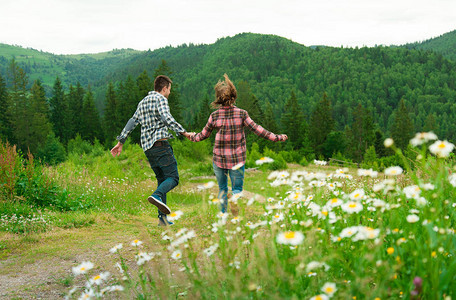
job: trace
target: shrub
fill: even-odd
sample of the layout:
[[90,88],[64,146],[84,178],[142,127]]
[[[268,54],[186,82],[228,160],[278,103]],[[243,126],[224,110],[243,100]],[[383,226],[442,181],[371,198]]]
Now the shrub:
[[37,158],[41,159],[45,163],[52,165],[56,165],[66,160],[66,154],[64,146],[60,142],[52,131],[48,136],[46,141],[45,146],[37,151]]
[[[0,168],[1,166],[0,178],[2,185],[2,193],[7,195],[7,200],[12,201],[16,198],[25,200],[26,202],[35,206],[54,208],[60,210],[75,210],[87,208],[91,206],[90,202],[78,196],[58,187],[53,181],[44,174],[43,167],[39,164],[35,163],[31,154],[28,155],[28,159],[24,159],[16,150],[14,146],[0,144]],[[7,166],[4,162],[14,162]]]

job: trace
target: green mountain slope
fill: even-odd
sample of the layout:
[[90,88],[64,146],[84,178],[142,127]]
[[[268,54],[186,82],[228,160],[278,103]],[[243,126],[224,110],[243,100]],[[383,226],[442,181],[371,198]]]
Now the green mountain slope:
[[[184,45],[177,47],[167,47],[151,51],[138,52],[127,50],[114,51],[101,55],[57,56],[33,50],[32,54],[16,54],[16,59],[21,61],[31,78],[46,78],[50,87],[58,74],[65,86],[79,82],[84,85],[91,84],[99,107],[102,110],[107,83],[125,81],[128,74],[135,80],[145,69],[151,77],[163,59],[173,71],[172,78],[179,87],[185,122],[190,123],[200,109],[202,100],[207,95],[212,99],[214,85],[226,72],[237,86],[241,81],[246,81],[264,110],[269,102],[273,108],[275,120],[280,123],[282,113],[286,110],[285,103],[290,97],[291,91],[295,92],[299,103],[308,119],[316,103],[326,94],[331,102],[338,129],[342,130],[353,122],[355,109],[359,102],[372,112],[375,121],[383,132],[387,133],[394,119],[394,113],[401,99],[405,100],[417,131],[425,129],[427,124],[434,120],[437,133],[448,138],[456,139],[456,63],[435,52],[402,47],[346,48],[320,47],[307,47],[284,38],[272,35],[245,33],[230,37],[222,38],[210,45]],[[0,65],[5,71],[9,60],[0,51]]]
[[269,101],[274,110],[276,121],[279,122],[282,114],[286,109],[285,104],[293,89],[296,93],[299,103],[308,117],[316,104],[326,92],[332,104],[339,130],[353,122],[355,108],[359,102],[373,113],[374,119],[384,132],[388,132],[394,117],[394,113],[401,99],[404,99],[414,120],[416,130],[422,130],[430,113],[438,120],[440,119],[438,132],[448,137],[456,137],[456,82],[455,63],[446,59],[438,53],[394,47],[356,48],[342,48],[322,47],[310,48],[277,36],[246,33],[222,39],[211,45],[169,47],[150,52],[145,52],[128,58],[123,62],[100,83],[104,88],[107,82],[123,80],[129,74],[135,77],[145,70],[151,75],[163,58],[174,71],[173,80],[179,84],[182,101],[185,107],[184,118],[188,123],[199,110],[201,101],[206,94],[213,98],[213,86],[226,72],[237,85],[241,81],[247,81],[263,109]]
[[8,67],[12,59],[13,59],[25,70],[29,77],[29,85],[31,85],[35,79],[40,79],[48,92],[58,76],[61,79],[64,85],[75,84],[79,81],[82,85],[93,84],[105,76],[105,75],[111,68],[115,68],[118,61],[141,52],[130,49],[113,50],[108,52],[93,54],[65,55],[56,55],[49,53],[40,51],[30,48],[23,48],[19,46],[13,46],[4,44],[0,44],[0,74],[6,78]]
[[410,44],[407,44],[404,46],[410,49],[414,49],[427,50],[434,51],[441,54],[445,57],[454,61],[456,61],[456,30],[449,32],[434,38],[427,40],[423,42],[418,42]]

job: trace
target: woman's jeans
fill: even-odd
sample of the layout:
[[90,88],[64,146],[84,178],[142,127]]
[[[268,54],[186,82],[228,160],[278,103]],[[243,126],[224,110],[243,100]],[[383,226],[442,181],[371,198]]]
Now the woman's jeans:
[[[145,151],[146,156],[156,176],[157,182],[158,183],[157,188],[152,195],[159,198],[162,202],[166,204],[166,194],[172,189],[178,185],[179,181],[179,177],[176,160],[174,156],[172,146],[167,142],[162,142],[160,146],[155,146]],[[164,216],[163,212],[158,211],[159,217],[163,215]]]
[[219,189],[219,193],[218,197],[221,203],[221,211],[226,214],[228,202],[228,174],[230,178],[232,186],[232,191],[233,195],[236,194],[241,193],[243,189],[244,177],[245,169],[245,165],[240,168],[236,170],[227,169],[223,169],[219,167],[213,162],[213,167],[216,178],[218,183]]

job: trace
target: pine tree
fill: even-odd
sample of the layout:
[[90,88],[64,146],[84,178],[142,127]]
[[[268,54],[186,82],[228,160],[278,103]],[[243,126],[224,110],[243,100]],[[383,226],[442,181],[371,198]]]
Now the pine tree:
[[247,111],[249,115],[256,123],[261,124],[264,118],[264,114],[262,110],[258,100],[251,90],[250,85],[246,81],[242,81],[237,84],[237,95],[236,106],[243,109]]
[[23,137],[29,135],[28,128],[29,130],[28,124],[29,112],[30,112],[28,99],[26,95],[27,91],[26,87],[29,79],[23,69],[18,66],[13,58],[9,66],[8,73],[11,84],[11,88],[9,94],[9,100],[7,113],[12,134],[9,141],[13,144],[17,144],[25,153],[27,150],[26,146],[23,141]]
[[195,123],[195,130],[199,131],[203,129],[206,124],[209,117],[212,111],[210,105],[210,101],[208,95],[206,94],[200,105],[200,109],[195,118],[194,125]]
[[[251,119],[261,126],[263,126],[262,122],[264,118],[264,114],[260,106],[257,98],[252,92],[249,84],[245,81],[241,81],[237,86],[237,99],[235,105],[238,107],[247,111]],[[258,137],[249,130],[246,131],[247,140],[247,144],[248,148],[254,143],[258,144],[261,150],[270,143],[263,139]]]
[[391,127],[391,135],[397,147],[404,150],[406,148],[414,134],[414,126],[412,120],[409,115],[409,112],[405,104],[404,98],[401,100],[395,114],[392,126]]
[[95,106],[93,94],[91,90],[90,86],[89,86],[84,99],[83,107],[82,112],[83,110],[83,122],[81,135],[83,139],[93,142],[97,139],[100,140],[101,138],[101,132],[100,121],[99,117],[98,112]]
[[45,91],[40,81],[36,80],[33,85],[31,89],[30,101],[31,107],[30,119],[29,120],[30,134],[29,139],[26,141],[31,153],[32,151],[35,155],[40,147],[44,146],[46,140],[49,134],[51,133],[52,127],[48,118],[49,114],[49,109],[47,101],[45,95]]
[[69,138],[75,138],[77,134],[81,132],[82,122],[83,117],[82,113],[85,91],[79,82],[78,82],[75,88],[71,85],[70,85],[68,97],[69,110],[69,121],[70,133]]
[[438,131],[438,125],[436,121],[435,117],[433,113],[429,113],[431,114],[428,114],[424,122],[423,132],[429,132],[431,131],[436,132]]
[[118,119],[117,110],[118,112],[117,106],[118,106],[116,93],[115,92],[114,87],[112,82],[109,82],[108,89],[106,95],[106,105],[104,117],[105,136],[107,141],[111,139],[114,136],[120,134],[121,129],[122,129],[119,125],[120,123]]
[[4,141],[10,139],[12,135],[11,129],[7,112],[8,112],[8,93],[6,88],[6,84],[0,73],[0,111],[4,113],[0,113],[0,140]]
[[290,143],[294,149],[300,148],[305,138],[307,129],[307,124],[303,112],[298,103],[296,95],[294,91],[292,91],[290,97],[285,105],[285,111],[282,116],[281,121],[283,128],[284,132],[288,135]]
[[350,156],[357,161],[360,162],[363,160],[363,156],[369,146],[374,145],[375,141],[375,128],[372,116],[370,112],[366,109],[359,103],[354,112],[354,120],[351,126],[346,133],[347,138]]
[[50,100],[50,109],[51,115],[50,120],[53,126],[53,130],[56,136],[61,142],[65,143],[69,140],[70,134],[69,134],[71,129],[68,126],[70,123],[68,119],[70,117],[68,104],[66,100],[61,80],[57,77],[54,83],[53,90],[53,94]]
[[151,81],[149,76],[148,75],[146,70],[144,70],[138,77],[136,81],[138,89],[138,94],[141,99],[148,95],[149,91],[153,90],[153,84]]
[[263,123],[265,128],[270,131],[276,133],[280,132],[279,131],[279,129],[275,120],[275,117],[273,108],[270,102],[268,100],[266,103],[264,114],[264,119]]
[[[140,99],[137,85],[130,75],[128,75],[126,81],[119,85],[118,102],[118,110],[119,128],[123,128],[128,121],[136,110],[139,102],[142,98]],[[140,130],[134,130],[130,135],[130,139],[135,143],[140,143]]]
[[172,77],[173,72],[164,59],[159,66],[154,72],[154,79],[160,75],[164,75],[169,77],[173,82],[171,92],[168,98],[168,103],[170,108],[170,112],[176,121],[185,127],[182,121],[182,109],[183,111],[182,105],[180,99],[179,84],[173,81],[173,75]]
[[328,135],[333,129],[335,125],[335,122],[332,116],[331,102],[328,98],[326,93],[324,93],[323,98],[316,106],[311,116],[309,128],[309,138],[312,143],[312,145],[315,150],[316,154],[322,154],[322,146],[326,140]]

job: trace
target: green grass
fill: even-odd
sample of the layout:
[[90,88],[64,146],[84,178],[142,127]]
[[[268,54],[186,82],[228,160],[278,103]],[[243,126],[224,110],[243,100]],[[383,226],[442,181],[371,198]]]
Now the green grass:
[[[126,298],[169,298],[182,297],[190,299],[224,298],[241,299],[308,299],[321,293],[324,284],[335,283],[334,299],[408,299],[414,288],[413,279],[419,276],[423,281],[420,299],[439,299],[456,295],[452,282],[456,274],[454,225],[456,220],[454,211],[456,190],[449,182],[448,175],[453,165],[452,160],[435,158],[423,151],[424,160],[409,161],[415,168],[405,170],[406,174],[390,178],[381,173],[377,178],[359,177],[356,169],[341,170],[334,167],[310,165],[306,168],[296,165],[288,165],[289,180],[296,171],[325,175],[305,178],[290,185],[271,186],[270,171],[250,169],[245,175],[245,196],[238,201],[239,220],[230,214],[222,226],[218,215],[220,209],[209,201],[217,195],[217,187],[201,191],[196,186],[216,179],[208,173],[202,176],[196,170],[211,161],[196,162],[178,155],[181,183],[168,194],[168,202],[173,211],[181,210],[183,214],[171,228],[157,227],[156,208],[147,203],[147,197],[155,187],[155,180],[149,169],[141,168],[145,156],[139,147],[127,144],[120,158],[113,158],[107,153],[81,158],[82,164],[73,159],[45,171],[63,187],[85,193],[95,205],[87,210],[72,212],[42,211],[52,222],[52,230],[22,234],[1,233],[0,256],[5,262],[0,274],[7,274],[37,263],[44,257],[50,261],[60,261],[68,270],[55,280],[60,292],[65,293],[74,285],[83,286],[86,280],[84,276],[69,277],[67,273],[85,259],[95,263],[95,269],[89,271],[89,278],[107,270],[112,274],[104,286],[120,284],[126,289],[121,295]],[[326,204],[336,198],[348,206],[351,197],[356,199],[363,207],[360,213],[350,213],[345,206],[330,207]],[[305,238],[295,246],[279,243],[278,236],[287,232],[291,236],[301,232]],[[407,197],[403,189],[416,184],[421,186],[420,194],[427,202]],[[180,230],[194,231],[196,236],[181,244],[170,248],[182,235]],[[155,256],[140,267],[136,264],[140,251]],[[391,178],[393,189],[386,192],[373,186]],[[125,282],[113,265],[122,261],[128,278]],[[356,241],[356,235],[343,235],[350,227],[353,232],[364,229],[367,235]],[[110,254],[108,250],[119,243],[124,245],[118,254]],[[133,247],[130,243],[137,238],[144,243],[140,248]],[[407,221],[411,214],[418,216],[419,222]],[[340,183],[334,190],[328,188],[326,183]],[[256,194],[262,196],[249,205],[249,200]],[[176,250],[181,250],[179,259],[173,259]],[[424,183],[434,184],[432,189],[425,188]],[[212,246],[215,250],[211,256],[206,255]],[[283,202],[282,208],[270,208]],[[73,297],[80,297],[81,288]],[[342,173],[353,178],[341,178]],[[175,150],[183,145],[175,144]]]

